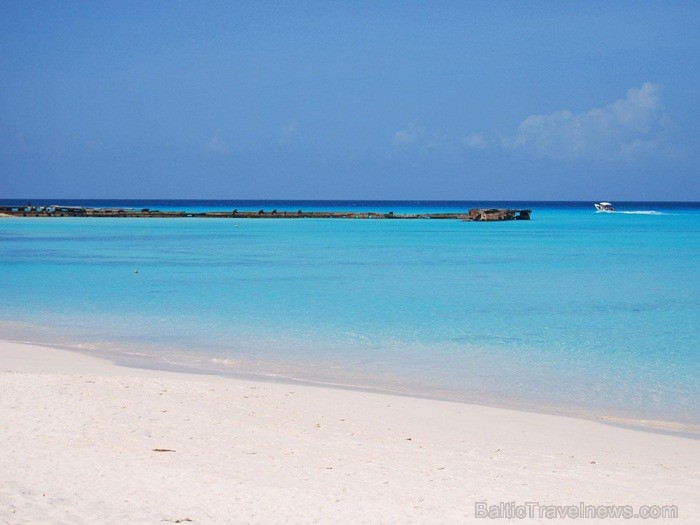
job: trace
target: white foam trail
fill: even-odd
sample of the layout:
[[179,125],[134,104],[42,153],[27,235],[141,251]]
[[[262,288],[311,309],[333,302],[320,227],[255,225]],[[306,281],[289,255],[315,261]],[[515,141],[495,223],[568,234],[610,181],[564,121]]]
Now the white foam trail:
[[668,215],[668,213],[661,212],[650,210],[645,211],[641,210],[639,211],[617,211],[613,213],[617,213],[622,214],[643,215]]

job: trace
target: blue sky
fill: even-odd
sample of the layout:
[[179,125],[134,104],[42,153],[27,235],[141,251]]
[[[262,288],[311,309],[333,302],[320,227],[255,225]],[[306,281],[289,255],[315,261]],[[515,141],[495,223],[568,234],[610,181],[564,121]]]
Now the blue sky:
[[511,199],[700,200],[700,2],[242,2],[43,2],[0,0],[0,197],[129,198]]

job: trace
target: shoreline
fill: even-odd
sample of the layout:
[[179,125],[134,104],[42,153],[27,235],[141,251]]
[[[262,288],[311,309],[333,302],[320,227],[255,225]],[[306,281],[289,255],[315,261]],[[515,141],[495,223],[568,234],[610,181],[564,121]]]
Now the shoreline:
[[474,518],[474,502],[538,501],[544,504],[678,505],[680,522],[691,523],[700,510],[696,495],[700,487],[700,441],[676,436],[633,430],[589,420],[476,405],[317,386],[261,382],[217,376],[122,367],[80,352],[0,341],[0,440],[8,445],[0,450],[0,522],[48,521],[54,523],[120,520],[153,523],[189,518],[196,523],[227,522],[309,522],[315,519],[358,523],[407,521],[457,523]]
[[210,376],[265,383],[279,384],[293,386],[297,385],[382,395],[386,395],[509,410],[525,413],[539,414],[585,420],[627,429],[681,437],[700,441],[700,425],[674,421],[627,417],[623,415],[602,414],[589,407],[561,405],[540,405],[517,400],[501,401],[486,398],[484,394],[471,398],[461,398],[457,395],[431,395],[426,391],[412,391],[380,386],[345,383],[318,379],[311,379],[276,373],[251,372],[209,368],[192,364],[168,362],[163,363],[149,362],[139,363],[121,358],[117,353],[103,356],[95,355],[95,350],[81,349],[57,345],[49,346],[103,359],[119,367],[188,374],[198,376]]
[[[207,360],[198,362],[156,361],[154,355],[128,352],[96,346],[84,347],[77,345],[0,338],[0,346],[7,343],[50,348],[71,352],[109,362],[114,366],[122,368],[230,379],[292,386],[296,385],[402,397],[487,407],[521,412],[579,419],[627,429],[700,440],[700,425],[687,422],[637,417],[610,409],[605,413],[593,407],[551,404],[547,405],[513,399],[489,398],[486,392],[469,398],[450,391],[435,394],[425,390],[400,389],[397,385],[364,384],[300,377],[285,373],[228,369]],[[190,358],[202,357],[198,354],[187,354]]]

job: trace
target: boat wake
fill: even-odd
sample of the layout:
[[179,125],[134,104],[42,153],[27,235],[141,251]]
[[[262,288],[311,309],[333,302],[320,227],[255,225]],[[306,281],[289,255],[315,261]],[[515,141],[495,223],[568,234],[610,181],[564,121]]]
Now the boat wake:
[[597,213],[615,213],[619,214],[642,215],[667,215],[667,213],[651,210],[622,211],[616,210],[610,202],[605,201],[593,204]]
[[668,213],[661,212],[652,210],[641,210],[637,211],[616,211],[612,213],[615,213],[620,214],[643,215],[668,215]]

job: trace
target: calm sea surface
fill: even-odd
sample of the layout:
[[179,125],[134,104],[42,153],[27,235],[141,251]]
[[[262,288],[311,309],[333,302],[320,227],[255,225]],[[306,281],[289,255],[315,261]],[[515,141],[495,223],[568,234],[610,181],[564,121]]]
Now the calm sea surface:
[[[316,201],[32,201],[32,205],[69,204],[177,210],[364,210],[402,213],[460,211],[475,206],[533,208],[533,220],[501,223],[469,223],[447,220],[357,220],[0,218],[0,338],[83,348],[132,365],[189,369],[356,386],[427,396],[598,417],[634,424],[653,424],[697,433],[700,423],[700,203],[616,203],[619,213],[596,213],[590,203],[362,202]],[[5,200],[0,204],[27,203]]]

